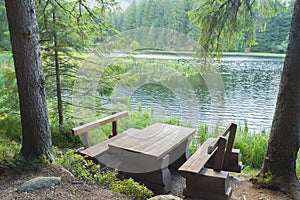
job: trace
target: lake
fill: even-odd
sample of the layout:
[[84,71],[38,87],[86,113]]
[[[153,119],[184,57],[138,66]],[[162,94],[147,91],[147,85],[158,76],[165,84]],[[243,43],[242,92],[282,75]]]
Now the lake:
[[185,87],[182,83],[178,84],[180,80],[170,81],[166,84],[161,84],[158,82],[146,82],[135,89],[130,96],[130,106],[135,110],[139,108],[151,110],[156,118],[171,116],[195,125],[200,124],[207,124],[211,126],[225,127],[230,121],[242,126],[246,123],[251,132],[269,131],[271,126],[278,90],[284,60],[281,58],[266,58],[244,57],[224,57],[216,66],[216,72],[221,78],[223,82],[224,91],[217,91],[209,89],[209,84],[214,84],[213,79],[205,79],[202,75],[187,77],[184,78],[191,87]]

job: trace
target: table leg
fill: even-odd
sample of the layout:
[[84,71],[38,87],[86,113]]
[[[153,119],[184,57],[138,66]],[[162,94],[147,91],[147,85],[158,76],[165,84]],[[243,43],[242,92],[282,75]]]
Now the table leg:
[[169,155],[166,155],[161,161],[161,169],[155,171],[143,173],[127,173],[127,176],[130,177],[134,178],[135,180],[144,184],[155,193],[158,194],[164,194],[170,192],[171,186],[171,175],[170,171],[168,167],[169,163]]
[[177,170],[190,156],[189,146],[191,141],[191,138],[185,141],[180,145],[170,152],[170,158],[171,156],[170,163],[171,163],[170,166],[172,169],[176,169]]

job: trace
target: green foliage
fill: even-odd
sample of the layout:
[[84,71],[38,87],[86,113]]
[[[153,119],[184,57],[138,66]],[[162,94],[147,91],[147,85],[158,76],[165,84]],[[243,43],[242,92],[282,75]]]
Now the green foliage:
[[38,167],[47,162],[45,158],[46,157],[36,158],[35,158],[29,161],[24,159],[19,153],[21,149],[21,144],[9,138],[8,138],[4,135],[0,134],[0,174],[4,173],[7,169],[13,170],[16,173],[22,173],[25,171],[23,170],[31,171],[35,171]]
[[268,142],[268,137],[269,137],[267,133],[263,131],[262,132],[258,134],[254,133],[249,133],[246,124],[244,128],[245,129],[238,129],[235,140],[234,144],[234,148],[240,149],[241,153],[241,159],[243,163],[243,165],[248,166],[252,168],[258,169],[262,166]]
[[259,175],[252,178],[252,182],[259,185],[260,187],[267,188],[273,187],[273,183],[272,182],[274,179],[274,177],[271,172],[268,172],[264,174],[257,174]]
[[[130,5],[125,11],[121,12],[118,10],[110,14],[111,22],[115,26],[117,30],[122,31],[144,27],[157,27],[170,29],[175,30],[182,33],[191,35],[196,36],[199,34],[199,30],[194,26],[191,23],[187,14],[187,11],[190,11],[193,7],[196,1],[175,0],[171,1],[167,0],[142,0],[137,3],[134,0]],[[167,38],[165,34],[161,33],[161,34],[156,35],[157,42],[164,44],[166,43]],[[137,35],[137,37],[144,37],[141,35]]]
[[154,123],[154,119],[152,113],[147,111],[148,110],[142,110],[140,107],[138,111],[130,111],[129,116],[131,117],[129,118],[125,118],[122,123],[121,126],[124,130],[128,130],[126,129],[130,128],[134,127],[138,129],[142,129]]
[[21,136],[22,134],[20,117],[18,115],[14,115],[10,114],[10,115],[3,113],[5,114],[0,114],[0,127],[1,127],[0,131],[0,135],[2,135],[8,138],[17,142],[21,142]]
[[226,48],[227,44],[241,44],[245,46],[250,46],[255,44],[255,39],[256,27],[259,23],[262,28],[261,21],[257,21],[259,15],[263,17],[261,19],[269,18],[279,12],[279,8],[283,8],[279,3],[279,1],[263,0],[265,1],[253,1],[251,4],[249,0],[235,1],[216,1],[204,0],[199,2],[197,7],[189,13],[190,18],[201,30],[198,41],[203,48],[210,52],[216,52],[218,53]]
[[110,187],[111,190],[121,193],[134,197],[136,198],[134,199],[146,199],[147,197],[151,197],[153,194],[153,192],[148,189],[143,185],[141,185],[130,178],[122,181],[116,181],[111,184]]
[[191,155],[192,154],[197,151],[197,150],[201,145],[202,144],[206,141],[209,136],[209,130],[207,125],[202,125],[198,126],[197,132],[196,132],[191,141],[190,148],[189,146],[190,150]]
[[126,66],[124,63],[116,62],[118,63],[113,63],[107,66],[101,77],[97,86],[97,91],[98,91],[100,96],[111,96],[113,93],[115,85],[123,78],[125,78],[124,75],[124,73],[131,67]]
[[[276,1],[267,0],[251,3],[247,0],[239,1],[201,1],[197,0],[189,1],[178,0],[172,1],[164,0],[160,1],[156,0],[149,1],[143,0],[141,1],[133,1],[125,11],[118,10],[110,14],[111,23],[120,31],[124,31],[137,28],[146,27],[156,27],[172,29],[192,36],[195,40],[199,38],[200,44],[208,50],[215,51],[217,47],[222,51],[240,51],[244,52],[245,48],[251,46],[251,51],[260,52],[269,52],[284,53],[286,50],[292,11],[293,7],[293,1],[291,1],[288,8],[280,4]],[[155,42],[163,44],[167,44],[169,37],[164,33],[156,33],[155,38]],[[138,40],[144,36],[138,34],[135,38]]]
[[71,130],[76,126],[72,123],[65,123],[62,125],[58,125],[58,123],[54,123],[49,127],[51,128],[52,144],[60,148],[78,148],[82,146],[81,142],[79,137],[75,136],[74,137]]
[[[15,166],[16,160],[18,160],[18,158],[17,156],[21,148],[21,147],[20,143],[18,143],[8,138],[0,133],[0,166],[4,165],[9,167],[14,166]],[[1,174],[1,170],[0,172]]]
[[3,50],[10,50],[11,47],[10,43],[10,39],[9,34],[8,25],[6,13],[5,5],[4,1],[0,1],[0,49]]
[[[267,133],[263,131],[260,133],[249,133],[248,128],[246,121],[243,128],[239,127],[236,133],[234,144],[234,148],[240,149],[241,155],[241,160],[246,169],[245,173],[253,174],[252,169],[259,169],[262,165],[266,151],[267,146],[268,142],[268,137],[269,137]],[[215,127],[214,130],[209,130],[209,127],[206,125],[200,125],[196,133],[193,137],[191,142],[190,149],[191,155],[210,137],[218,137],[223,130],[218,127]]]
[[43,0],[37,2],[37,12],[42,50],[42,58],[47,85],[47,93],[50,100],[55,101],[56,99],[56,107],[53,102],[49,108],[57,115],[59,119],[57,122],[62,125],[67,112],[66,110],[71,101],[72,91],[70,88],[72,88],[79,66],[79,61],[83,60],[82,52],[93,46],[96,41],[98,40],[102,41],[112,30],[105,20],[106,10],[117,4],[114,0],[94,0],[92,6],[85,1],[77,0],[65,0],[61,1],[51,0]]
[[16,81],[15,72],[13,66],[13,62],[11,54],[6,53],[2,53],[1,55],[0,53],[0,116],[4,114],[15,114],[19,113],[19,108],[18,95]]
[[93,161],[89,160],[85,157],[75,153],[72,149],[63,154],[59,151],[56,150],[57,157],[57,162],[77,177],[81,179],[86,180],[93,183],[101,184],[107,186],[112,190],[121,193],[129,195],[138,199],[143,199],[152,195],[153,195],[152,191],[151,191],[144,186],[138,183],[131,179],[125,180],[121,180],[116,177],[118,172],[116,170],[103,172],[100,169],[100,165],[94,163]]
[[95,183],[98,177],[101,175],[100,170],[100,166],[95,164],[92,160],[89,160],[85,157],[79,154],[76,154],[74,150],[70,150],[63,154],[62,152],[56,150],[56,157],[57,157],[56,161],[66,169],[70,171],[73,175],[81,179],[87,180]]
[[290,24],[293,11],[293,6],[292,2],[289,7],[288,6],[287,11],[283,11],[278,14],[278,15],[268,19],[263,30],[259,29],[257,29],[256,36],[256,42],[257,44],[251,47],[251,51],[258,52],[268,52],[281,53],[285,53],[287,48],[289,32],[290,28]]
[[183,125],[182,124],[181,122],[178,118],[174,117],[168,117],[164,119],[163,118],[163,123],[168,124],[179,126]]

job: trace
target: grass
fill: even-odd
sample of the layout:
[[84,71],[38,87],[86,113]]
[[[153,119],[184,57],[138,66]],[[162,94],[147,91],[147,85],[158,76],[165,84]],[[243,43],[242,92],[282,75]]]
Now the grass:
[[234,148],[240,149],[241,153],[241,159],[245,166],[247,166],[251,168],[258,169],[262,166],[265,154],[268,141],[268,135],[264,130],[260,133],[249,133],[248,130],[246,122],[243,128],[238,128],[234,146]]

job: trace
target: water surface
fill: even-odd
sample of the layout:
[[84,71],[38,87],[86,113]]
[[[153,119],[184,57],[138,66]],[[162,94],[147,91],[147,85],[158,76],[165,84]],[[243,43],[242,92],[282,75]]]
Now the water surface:
[[[149,83],[143,85],[135,90],[131,96],[131,105],[134,110],[140,106],[145,109],[152,109],[155,117],[173,116],[181,120],[191,121],[195,124],[206,124],[213,125],[218,124],[222,127],[231,121],[243,126],[246,121],[250,130],[257,132],[264,130],[269,131],[272,121],[278,90],[283,63],[283,59],[271,58],[235,57],[225,57],[217,66],[217,73],[221,75],[224,85],[224,94],[219,94],[220,99],[214,97],[219,96],[211,93],[218,91],[209,91],[205,82],[200,76],[190,77],[186,78],[193,88],[174,87],[170,88],[164,85]],[[195,94],[196,99],[192,94]]]

